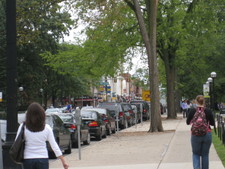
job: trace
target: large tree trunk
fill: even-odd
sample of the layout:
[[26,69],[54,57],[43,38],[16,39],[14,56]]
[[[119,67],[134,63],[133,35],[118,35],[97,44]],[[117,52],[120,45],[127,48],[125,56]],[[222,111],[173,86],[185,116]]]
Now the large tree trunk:
[[150,0],[150,13],[149,17],[150,23],[150,50],[151,48],[149,59],[150,70],[152,70],[148,73],[150,73],[151,81],[152,81],[152,85],[150,85],[150,89],[151,93],[150,92],[151,100],[151,104],[152,104],[151,108],[151,112],[155,111],[154,114],[151,114],[151,123],[150,130],[148,130],[152,132],[157,131],[163,131],[161,119],[160,104],[159,99],[160,101],[159,94],[159,76],[157,62],[157,55],[156,44],[156,40],[157,16],[157,10],[158,0]]
[[[148,3],[151,6],[146,8],[150,10],[149,11],[149,19],[151,22],[147,25],[151,25],[150,26],[149,36],[148,34],[144,20],[141,10],[141,9],[137,0],[133,0],[134,6],[134,10],[137,17],[140,28],[141,33],[145,44],[148,57],[149,72],[150,78],[150,84],[151,112],[151,123],[149,131],[152,132],[163,131],[160,112],[159,91],[159,84],[158,69],[157,65],[156,46],[156,25],[157,7],[158,1],[156,0],[149,0]],[[149,37],[150,34],[150,39]]]
[[168,113],[167,118],[174,119],[177,117],[175,107],[175,83],[176,79],[175,72],[176,74],[175,65],[176,64],[172,63],[171,57],[167,56],[165,56],[169,54],[164,54],[164,60],[166,72],[167,89],[167,107]]

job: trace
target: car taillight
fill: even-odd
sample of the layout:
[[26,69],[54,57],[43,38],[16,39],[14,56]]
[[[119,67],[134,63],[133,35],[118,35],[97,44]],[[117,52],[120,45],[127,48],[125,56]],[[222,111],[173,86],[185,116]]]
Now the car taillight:
[[70,125],[70,129],[76,129],[76,126],[72,124]]
[[143,112],[147,112],[146,108],[145,110],[144,108]]
[[123,117],[124,113],[123,112],[119,112],[119,117]]
[[98,125],[99,124],[95,121],[91,122],[89,124],[90,127],[97,127]]
[[106,119],[106,120],[103,121],[107,123],[110,121]]

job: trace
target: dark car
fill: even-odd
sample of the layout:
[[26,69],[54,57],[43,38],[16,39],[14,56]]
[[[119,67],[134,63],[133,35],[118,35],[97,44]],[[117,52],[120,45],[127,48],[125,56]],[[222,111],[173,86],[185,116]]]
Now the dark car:
[[143,120],[147,120],[150,119],[150,107],[148,102],[141,100],[134,100],[130,102],[131,104],[136,103],[142,103],[143,105],[143,113],[142,111],[143,115]]
[[114,118],[115,114],[116,113],[111,113],[108,109],[104,108],[92,108],[87,110],[92,110],[96,111],[102,115],[102,119],[103,119],[106,125],[107,134],[110,135],[112,134],[110,133],[114,133],[116,132],[116,128],[115,117]]
[[[74,114],[70,113],[62,113],[58,114],[60,118],[61,118],[64,123],[64,126],[69,129],[70,133],[71,131],[71,136],[72,146],[77,148],[78,146],[78,132],[76,123],[75,119]],[[88,145],[90,144],[90,136],[89,129],[88,125],[83,123],[84,122],[81,122],[80,129],[80,139],[82,143],[83,141],[83,144]]]
[[106,130],[105,122],[103,121],[101,116],[97,111],[89,110],[82,110],[81,113],[82,120],[84,121],[84,124],[88,124],[89,128],[90,135],[95,137],[97,140],[101,140],[102,138],[106,138],[107,133]]
[[131,126],[135,124],[135,115],[132,108],[130,103],[121,103],[122,108],[126,116],[128,122],[128,126]]
[[120,130],[121,129],[127,128],[128,126],[127,115],[126,115],[122,106],[121,103],[109,102],[101,102],[103,103],[99,103],[97,106],[97,107],[102,108],[106,108],[111,111],[111,114],[115,114],[115,117],[116,119],[118,114],[118,121]]
[[[55,114],[46,114],[46,124],[49,124],[53,131],[55,139],[59,146],[62,151],[63,149],[65,154],[69,154],[71,153],[72,143],[71,138],[71,134],[69,130],[65,127],[63,122],[59,116]],[[48,151],[49,155],[49,158],[56,158],[54,153],[49,144],[48,142],[47,144]]]

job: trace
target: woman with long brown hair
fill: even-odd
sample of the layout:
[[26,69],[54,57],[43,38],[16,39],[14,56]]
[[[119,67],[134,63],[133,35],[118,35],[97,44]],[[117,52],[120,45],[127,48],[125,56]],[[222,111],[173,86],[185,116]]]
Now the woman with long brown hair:
[[[23,165],[24,169],[49,169],[48,152],[46,144],[46,141],[48,141],[51,147],[55,154],[61,161],[64,168],[64,169],[68,169],[68,165],[65,161],[65,160],[59,147],[55,140],[52,129],[51,128],[48,124],[45,124],[45,111],[40,104],[34,102],[34,103],[30,104],[27,111],[26,116],[24,132],[25,138],[25,143],[24,158]],[[18,129],[17,135],[18,134],[22,127],[22,123]]]

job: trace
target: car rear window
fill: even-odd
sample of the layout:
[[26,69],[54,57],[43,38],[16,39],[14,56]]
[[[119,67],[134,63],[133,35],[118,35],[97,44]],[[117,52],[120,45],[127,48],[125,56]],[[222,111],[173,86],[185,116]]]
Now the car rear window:
[[46,116],[45,123],[51,125],[49,126],[53,127],[53,122],[51,116]]
[[96,121],[97,117],[97,113],[92,111],[82,111],[81,114],[82,118],[91,119],[95,119]]
[[125,112],[126,111],[133,109],[129,106],[131,105],[126,104],[122,104],[122,106]]
[[99,109],[101,108],[97,109],[93,108],[94,109],[90,109],[98,112],[101,114],[106,114],[106,110],[104,109]]
[[99,107],[103,107],[106,108],[110,110],[115,110],[116,106],[115,107],[115,103],[101,103],[97,106]]
[[[104,102],[106,103],[99,103],[97,107],[101,108],[105,108],[111,111],[122,111],[121,105],[117,103],[113,103],[107,102],[108,103]],[[117,109],[119,110],[116,110]]]
[[68,122],[73,123],[74,121],[73,122],[73,117],[72,116],[60,115],[59,116],[62,120],[64,122]]

